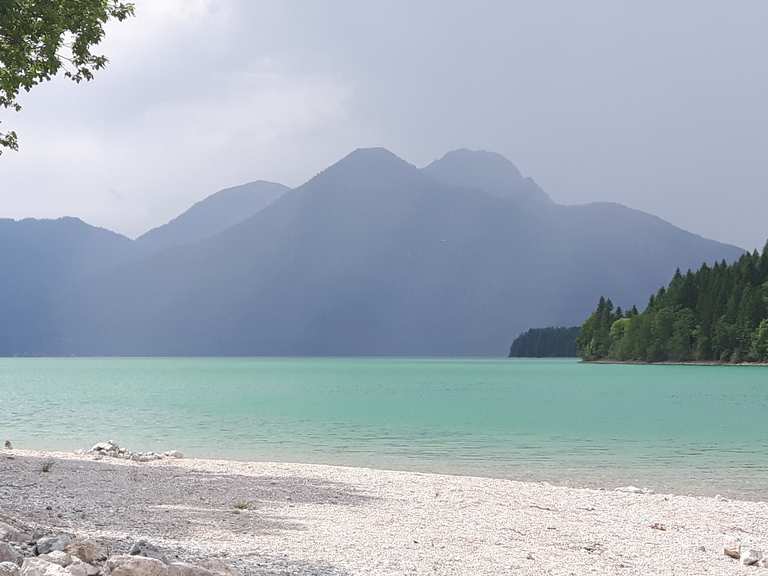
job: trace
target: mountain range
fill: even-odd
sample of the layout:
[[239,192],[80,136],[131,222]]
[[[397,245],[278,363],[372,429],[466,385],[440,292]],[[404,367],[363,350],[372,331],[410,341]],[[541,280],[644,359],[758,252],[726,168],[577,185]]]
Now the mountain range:
[[491,152],[456,150],[420,169],[382,148],[358,149],[295,189],[260,181],[215,193],[172,221],[133,240],[71,218],[55,220],[0,220],[0,261],[6,274],[0,293],[0,355],[503,355],[511,338],[531,326],[580,324],[603,293],[611,294],[616,304],[640,306],[678,268],[698,267],[703,261],[738,259],[743,250],[694,235],[656,217],[616,204],[559,205],[504,157]]

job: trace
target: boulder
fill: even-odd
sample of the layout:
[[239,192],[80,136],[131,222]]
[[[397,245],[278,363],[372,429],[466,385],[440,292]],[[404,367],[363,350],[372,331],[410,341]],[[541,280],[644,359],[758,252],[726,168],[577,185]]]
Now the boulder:
[[20,570],[19,566],[15,563],[9,562],[0,562],[0,576],[19,576]]
[[0,562],[10,562],[19,565],[23,562],[23,555],[8,543],[6,542],[0,542]]
[[91,564],[105,560],[108,554],[106,548],[97,542],[90,540],[78,540],[66,546],[65,551],[72,556],[77,558],[83,562]]
[[38,555],[39,558],[58,565],[63,567],[67,567],[72,563],[72,559],[70,555],[65,552],[58,550],[52,550],[51,552],[44,554]]
[[53,551],[64,551],[67,546],[71,544],[73,540],[70,535],[61,533],[63,534],[52,535],[43,537],[37,540],[36,547],[36,551],[37,555],[47,554]]
[[100,568],[98,567],[82,561],[77,558],[74,558],[72,563],[67,568],[68,572],[73,576],[97,576],[100,572]]
[[754,549],[748,549],[741,555],[741,563],[746,566],[752,566],[757,564],[762,561],[763,557],[762,551]]
[[167,563],[167,558],[159,548],[145,540],[139,540],[133,544],[129,550],[129,555],[135,556],[139,556],[156,559],[164,563]]
[[212,572],[202,567],[182,562],[175,562],[168,565],[168,576],[215,576]]
[[64,568],[58,565],[39,558],[25,558],[20,570],[20,576],[71,576],[69,572]]
[[168,576],[168,567],[162,561],[152,558],[133,555],[117,555],[109,558],[106,562],[104,567],[106,575],[113,576]]
[[725,541],[724,546],[723,553],[725,555],[738,560],[741,556],[741,544],[740,540],[731,538]]

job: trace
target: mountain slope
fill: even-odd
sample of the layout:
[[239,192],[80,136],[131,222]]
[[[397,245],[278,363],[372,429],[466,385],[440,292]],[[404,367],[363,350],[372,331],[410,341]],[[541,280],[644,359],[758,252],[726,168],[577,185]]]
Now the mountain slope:
[[650,290],[677,268],[697,267],[702,261],[738,258],[742,250],[695,236],[647,214],[616,205],[561,206],[526,194],[507,194],[482,178],[475,186],[468,174],[485,174],[462,157],[458,166],[452,166],[449,154],[438,168],[420,170],[383,149],[357,150],[297,189],[291,190],[247,220],[194,245],[181,246],[127,266],[62,296],[54,319],[67,336],[59,341],[60,353],[91,354],[289,355],[432,354],[502,354],[511,335],[537,325],[572,325],[584,320],[602,291],[609,291],[621,305],[642,304]]
[[168,223],[149,231],[136,240],[144,248],[156,251],[199,241],[219,233],[249,218],[284,194],[289,188],[280,184],[263,181],[256,181],[242,185],[224,189],[202,200]]
[[[132,257],[134,247],[132,240],[109,231],[91,226],[75,218],[63,218],[56,220],[20,220],[0,219],[0,268],[3,272],[3,280],[0,284],[0,316],[3,328],[0,332],[0,353],[5,355],[24,354],[37,355],[55,353],[50,344],[59,336],[52,322],[53,306],[63,292],[77,284],[81,285],[93,276],[107,271]],[[83,303],[76,303],[79,309]]]

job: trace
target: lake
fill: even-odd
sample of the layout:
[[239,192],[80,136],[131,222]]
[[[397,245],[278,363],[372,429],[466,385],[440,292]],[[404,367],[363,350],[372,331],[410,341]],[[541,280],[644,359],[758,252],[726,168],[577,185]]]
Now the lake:
[[768,499],[768,367],[732,367],[593,365],[571,360],[438,359],[347,359],[171,358],[15,359],[0,359],[0,439],[10,438],[18,448],[75,450],[109,438],[133,450],[179,449],[189,456],[324,463],[551,481],[567,485],[610,487],[631,484],[660,490]]

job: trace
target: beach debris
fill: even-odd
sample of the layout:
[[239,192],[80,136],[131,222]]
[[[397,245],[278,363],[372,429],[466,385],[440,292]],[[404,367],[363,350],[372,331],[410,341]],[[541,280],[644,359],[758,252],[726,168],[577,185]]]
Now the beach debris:
[[742,554],[741,559],[741,563],[746,566],[750,566],[757,565],[763,558],[763,552],[755,549],[749,548],[746,552]]
[[641,488],[631,485],[622,487],[618,487],[614,490],[617,492],[633,494],[652,494],[653,490],[646,488]]
[[20,569],[18,565],[14,563],[10,562],[0,562],[0,576],[19,576]]
[[724,543],[723,553],[727,556],[738,560],[741,556],[741,542],[739,539],[731,538]]
[[110,440],[105,442],[100,442],[92,446],[90,450],[84,452],[93,455],[97,460],[106,457],[119,458],[139,462],[147,462],[169,458],[176,459],[183,458],[183,454],[177,450],[171,450],[161,453],[157,453],[153,451],[143,452],[135,452],[119,446],[116,442]]
[[667,529],[665,525],[661,523],[657,522],[655,522],[650,525],[650,528],[661,531],[666,531]]
[[46,536],[38,539],[36,545],[35,550],[37,555],[43,555],[55,551],[64,551],[66,547],[72,543],[73,539],[71,535],[62,533],[61,534]]
[[147,541],[142,539],[134,543],[129,550],[128,554],[132,556],[139,556],[159,560],[164,563],[167,563],[167,559],[163,552],[156,546]]

